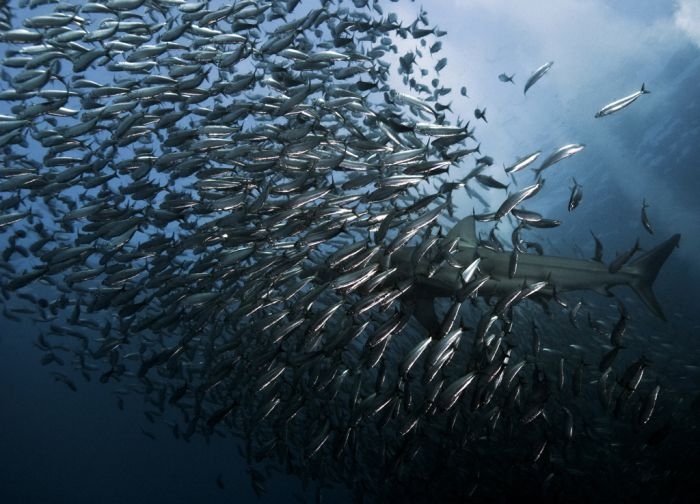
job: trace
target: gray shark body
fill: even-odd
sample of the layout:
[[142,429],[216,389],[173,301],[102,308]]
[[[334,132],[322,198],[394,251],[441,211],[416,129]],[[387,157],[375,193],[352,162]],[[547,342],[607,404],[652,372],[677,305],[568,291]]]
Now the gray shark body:
[[[433,252],[416,261],[414,252],[416,247],[405,247],[392,255],[391,265],[397,267],[399,276],[412,276],[414,280],[413,298],[417,301],[416,317],[429,331],[435,327],[436,321],[432,304],[434,298],[456,296],[465,286],[462,274],[467,265],[480,258],[478,271],[473,281],[488,277],[478,291],[480,295],[506,295],[540,282],[546,282],[546,286],[538,291],[538,295],[552,296],[556,293],[580,290],[590,290],[609,295],[609,289],[618,285],[629,285],[652,312],[663,320],[664,314],[651,289],[652,284],[664,262],[679,242],[680,234],[675,235],[651,250],[639,255],[636,259],[612,274],[609,267],[597,261],[520,253],[514,268],[512,253],[497,251],[479,244],[475,232],[474,217],[467,217],[456,224],[446,237],[433,248]],[[447,260],[439,252],[440,245],[452,244],[457,242]]]

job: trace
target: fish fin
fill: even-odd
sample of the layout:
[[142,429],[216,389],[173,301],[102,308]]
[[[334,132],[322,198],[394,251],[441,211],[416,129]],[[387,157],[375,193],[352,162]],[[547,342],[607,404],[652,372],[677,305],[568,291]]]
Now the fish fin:
[[593,291],[603,296],[610,297],[614,297],[614,294],[609,290],[609,286],[599,286],[593,289]]
[[646,94],[651,93],[645,87],[645,83],[643,83],[640,90],[642,92],[640,93]]
[[448,241],[452,240],[456,238],[460,238],[460,241],[465,242],[469,245],[477,245],[477,240],[475,228],[475,220],[473,216],[469,216],[460,220],[449,232],[446,237]]
[[434,299],[432,298],[412,297],[403,301],[409,306],[405,306],[413,315],[419,323],[431,336],[436,337],[440,331],[440,323],[435,312],[434,303]]
[[549,305],[549,301],[553,296],[538,292],[533,295],[527,297],[527,299],[531,300],[539,305],[547,315],[552,315],[551,309]]
[[675,234],[669,239],[652,249],[642,254],[625,268],[636,274],[637,278],[630,284],[640,298],[655,315],[664,320],[666,320],[661,306],[654,296],[652,289],[652,285],[660,269],[674,248],[678,246],[680,239],[680,234]]

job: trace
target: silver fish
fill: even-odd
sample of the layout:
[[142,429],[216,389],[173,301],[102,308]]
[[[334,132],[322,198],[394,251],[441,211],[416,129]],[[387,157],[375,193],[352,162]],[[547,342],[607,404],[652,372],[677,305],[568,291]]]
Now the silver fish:
[[599,111],[595,113],[594,117],[598,118],[612,114],[628,106],[644,94],[650,93],[645,87],[644,82],[639,91],[638,91],[620,99],[614,101],[602,107]]
[[553,61],[550,61],[537,68],[533,73],[528,79],[525,84],[524,89],[524,94],[526,94],[529,88],[533,85],[551,68],[554,63]]
[[572,156],[585,148],[585,144],[568,144],[561,147],[548,156],[538,168],[534,170],[535,177],[539,177],[540,173],[547,168],[562,160]]
[[506,173],[515,173],[522,170],[528,166],[536,160],[540,155],[542,151],[536,151],[532,153],[522,157],[517,160],[511,165],[505,168]]

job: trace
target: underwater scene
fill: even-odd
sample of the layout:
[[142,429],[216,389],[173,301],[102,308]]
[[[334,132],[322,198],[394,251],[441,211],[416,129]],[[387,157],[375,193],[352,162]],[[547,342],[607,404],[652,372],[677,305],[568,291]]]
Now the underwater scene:
[[512,0],[211,0],[0,1],[0,499],[3,503],[494,502],[697,502],[700,497],[700,269],[696,252],[700,247],[700,3],[696,0],[567,0],[535,3]]

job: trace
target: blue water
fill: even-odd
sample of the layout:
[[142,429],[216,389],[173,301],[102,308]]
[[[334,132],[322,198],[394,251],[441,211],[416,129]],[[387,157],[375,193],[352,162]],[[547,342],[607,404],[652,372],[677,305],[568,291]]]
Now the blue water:
[[[49,503],[200,502],[225,503],[258,501],[246,472],[246,463],[239,454],[234,440],[214,437],[209,443],[196,436],[188,442],[175,439],[170,428],[159,421],[152,425],[143,414],[144,406],[140,396],[133,394],[124,399],[124,409],[119,411],[113,389],[118,387],[85,381],[76,376],[78,391],[74,392],[61,383],[54,383],[49,368],[39,365],[39,354],[32,344],[34,333],[32,325],[15,323],[2,320],[0,380],[2,391],[0,450],[2,501],[9,503]],[[290,491],[303,495],[302,483],[280,476],[267,490],[259,502],[286,502]],[[140,429],[153,433],[156,439],[147,438]],[[216,482],[220,474],[225,488],[221,489]]]

